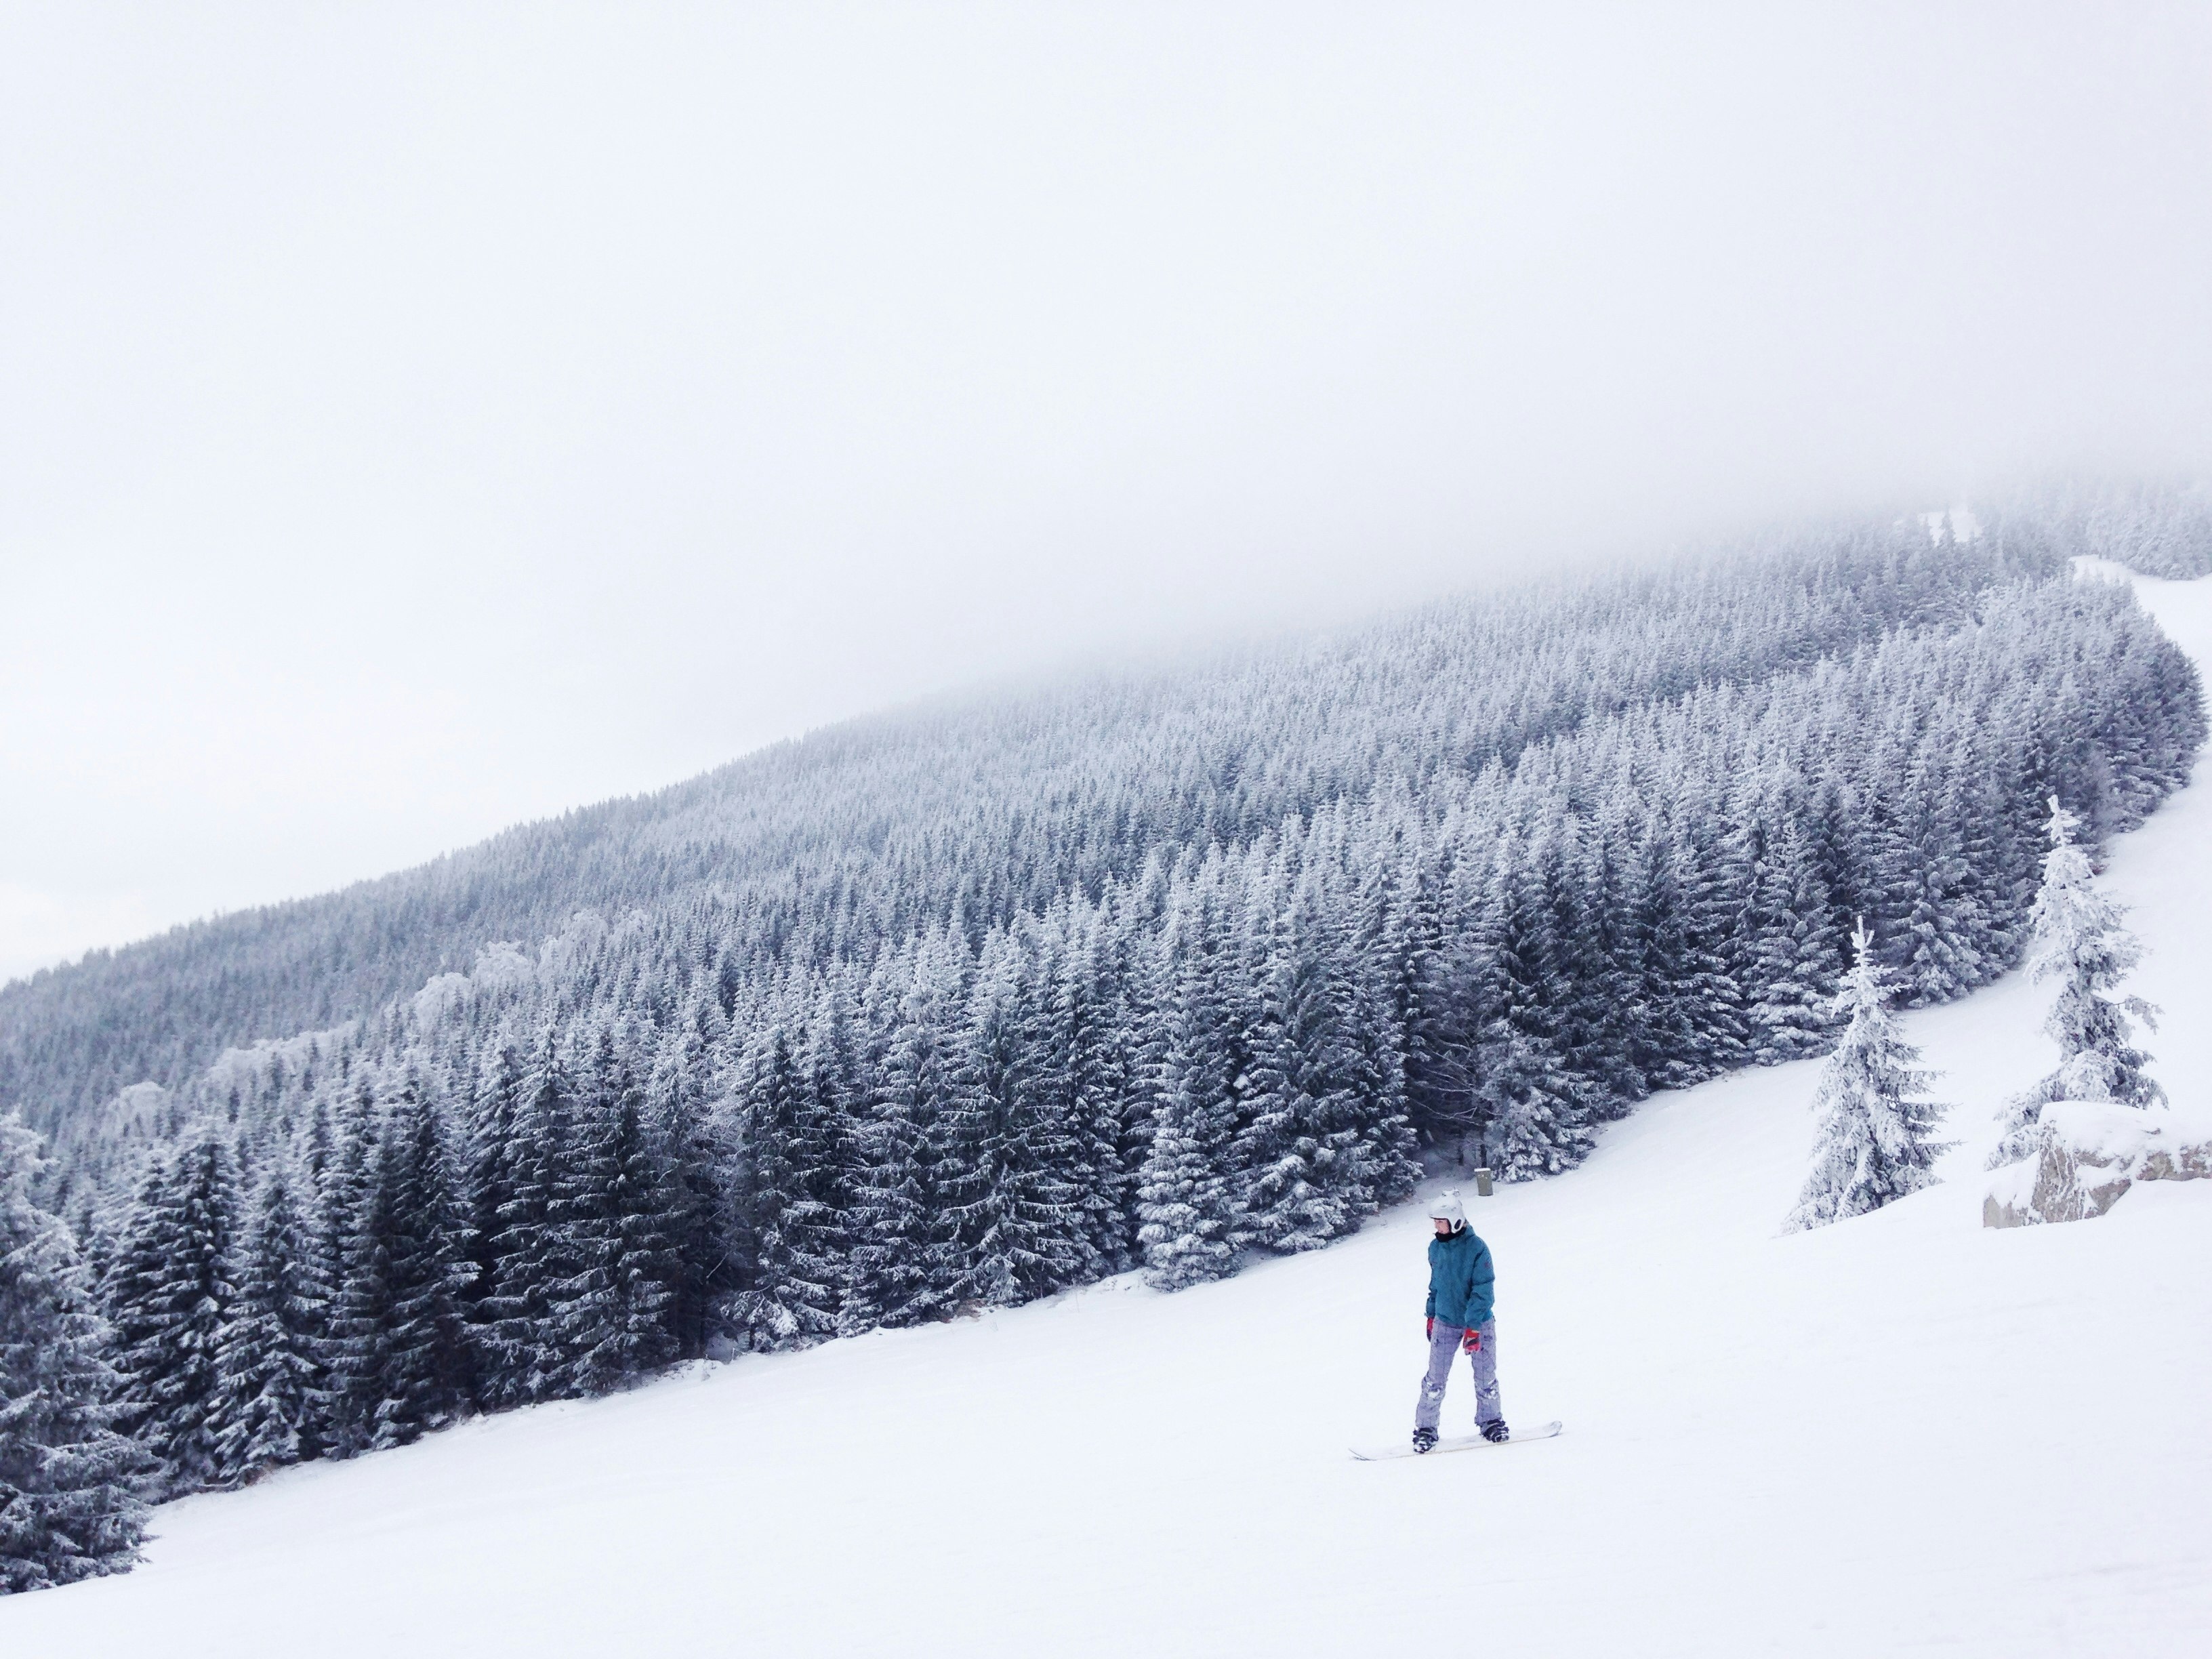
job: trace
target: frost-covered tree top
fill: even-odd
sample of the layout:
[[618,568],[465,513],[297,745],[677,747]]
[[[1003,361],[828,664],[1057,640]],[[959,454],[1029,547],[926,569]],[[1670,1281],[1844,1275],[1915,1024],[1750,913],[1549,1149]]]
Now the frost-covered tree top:
[[[2051,848],[2044,859],[2042,880],[2030,915],[2032,940],[2027,966],[2034,981],[2061,981],[2068,992],[2099,993],[2113,988],[2140,963],[2142,946],[2122,922],[2125,907],[2095,887],[2094,866],[2078,838],[2081,821],[2053,796],[2046,830]],[[2064,996],[2046,1023],[2045,1029],[2069,1055],[2081,1051],[2087,1032],[2069,1019]]]

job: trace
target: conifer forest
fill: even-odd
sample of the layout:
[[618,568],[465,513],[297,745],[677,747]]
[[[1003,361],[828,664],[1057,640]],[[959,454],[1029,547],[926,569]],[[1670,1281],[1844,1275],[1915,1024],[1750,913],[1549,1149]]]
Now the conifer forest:
[[[2185,783],[2207,728],[2197,673],[2119,585],[2076,576],[2082,554],[2181,574],[2212,550],[2194,500],[2138,493],[1942,517],[1825,523],[1649,568],[1462,599],[1340,635],[1019,695],[953,699],[817,732],[656,795],[606,803],[325,897],[217,918],[0,989],[0,1104],[46,1139],[42,1156],[17,1131],[13,1202],[67,1303],[89,1488],[131,1478],[156,1498],[246,1482],[271,1467],[401,1444],[476,1412],[611,1391],[682,1359],[793,1346],[1024,1302],[1134,1269],[1170,1291],[1343,1237],[1434,1169],[1481,1164],[1515,1182],[1572,1168],[1601,1128],[1653,1091],[1829,1049],[1862,926],[1867,964],[1905,1006],[1954,1000],[2020,963],[2057,799],[2090,853]],[[86,1545],[48,1577],[96,1571],[136,1511],[84,1499]]]

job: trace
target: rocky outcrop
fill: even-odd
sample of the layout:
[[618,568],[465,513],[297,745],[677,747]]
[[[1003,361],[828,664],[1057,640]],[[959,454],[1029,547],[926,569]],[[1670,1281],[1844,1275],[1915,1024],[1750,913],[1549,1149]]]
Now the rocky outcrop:
[[2057,1102],[2045,1107],[2030,1157],[1996,1172],[1984,1200],[1984,1225],[2002,1227],[2079,1220],[2103,1215],[2139,1180],[2189,1180],[2212,1175],[2212,1138],[2183,1130],[2166,1111],[2139,1109],[2107,1102]]

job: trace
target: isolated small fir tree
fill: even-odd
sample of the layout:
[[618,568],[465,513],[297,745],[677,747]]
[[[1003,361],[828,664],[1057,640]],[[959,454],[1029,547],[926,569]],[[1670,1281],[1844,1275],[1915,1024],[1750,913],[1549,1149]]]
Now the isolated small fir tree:
[[1854,963],[1837,1001],[1837,1011],[1848,1023],[1821,1072],[1814,1102],[1816,1128],[1812,1169],[1796,1204],[1784,1222],[1786,1231],[1805,1230],[1865,1213],[1935,1183],[1933,1164],[1948,1146],[1934,1140],[1935,1129],[1945,1109],[1922,1098],[1932,1074],[1917,1067],[1919,1050],[1905,1041],[1888,1006],[1888,994],[1866,929],[1862,926],[1853,933]]
[[109,1402],[118,1380],[105,1359],[109,1332],[96,1310],[69,1229],[33,1200],[33,1185],[43,1169],[37,1138],[12,1114],[0,1119],[0,1594],[39,1589],[128,1569],[137,1558],[146,1516],[136,1486],[147,1461],[137,1446],[113,1428],[118,1409]]
[[2124,906],[2095,889],[2090,858],[2075,839],[2079,820],[2051,797],[2046,830],[2051,849],[2045,857],[2042,884],[2030,915],[2032,935],[2028,966],[2032,981],[2061,981],[2059,993],[2042,1029],[2059,1044],[2059,1067],[2010,1102],[2001,1140],[1989,1160],[1992,1169],[2031,1154],[2045,1105],[2059,1100],[2106,1101],[2143,1109],[2165,1099],[2163,1089],[2145,1071],[2151,1056],[2131,1045],[2131,1017],[2154,1030],[2158,1009],[2141,998],[2106,996],[2140,963],[2143,947],[2121,921]]

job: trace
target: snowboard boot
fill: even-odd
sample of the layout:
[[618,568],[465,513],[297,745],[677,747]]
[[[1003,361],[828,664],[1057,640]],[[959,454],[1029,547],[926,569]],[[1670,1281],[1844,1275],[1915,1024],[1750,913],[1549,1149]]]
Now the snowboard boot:
[[1501,1419],[1477,1425],[1485,1440],[1493,1444],[1506,1442],[1510,1437],[1507,1424]]
[[1434,1449],[1439,1437],[1435,1430],[1425,1428],[1415,1428],[1413,1436],[1413,1448],[1417,1454],[1425,1454]]

